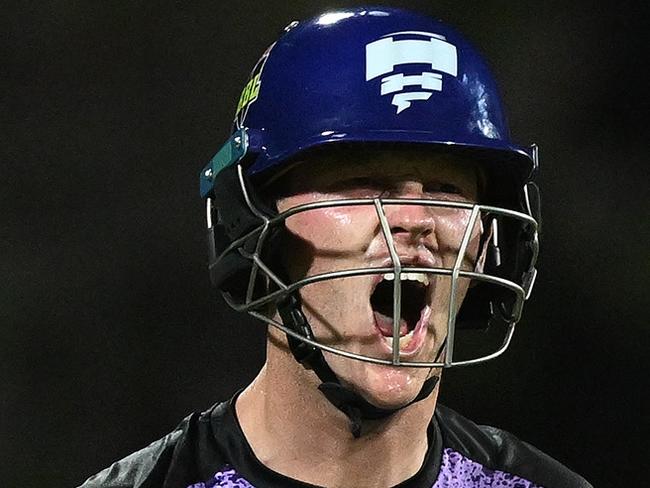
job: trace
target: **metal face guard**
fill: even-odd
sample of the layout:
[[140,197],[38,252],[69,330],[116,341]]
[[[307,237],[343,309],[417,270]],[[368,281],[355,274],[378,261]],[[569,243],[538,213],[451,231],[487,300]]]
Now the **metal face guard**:
[[[220,261],[231,253],[236,253],[251,263],[245,295],[237,297],[230,293],[222,292],[225,300],[236,311],[246,312],[256,318],[307,344],[338,355],[371,363],[395,366],[430,368],[434,367],[445,368],[474,364],[492,359],[502,354],[510,344],[516,324],[520,318],[524,302],[530,294],[536,272],[535,267],[538,251],[537,222],[531,215],[504,208],[465,202],[417,199],[373,198],[330,200],[310,203],[294,207],[272,217],[266,216],[255,207],[248,191],[242,168],[238,163],[239,184],[244,199],[251,212],[260,220],[260,225],[233,242],[218,256],[212,255],[210,266],[219,266]],[[391,359],[384,359],[351,352],[324,343],[295,331],[262,312],[269,304],[276,304],[308,285],[327,280],[350,277],[393,273],[393,337],[399,338],[400,318],[402,314],[402,275],[403,271],[442,276],[450,278],[450,292],[448,308],[446,334],[442,341],[446,349],[443,362],[439,360],[440,353],[432,362],[405,361],[400,358],[400,340],[393,340]],[[376,212],[384,239],[390,255],[392,265],[388,267],[348,269],[317,274],[292,282],[285,282],[262,258],[264,246],[271,230],[280,226],[291,216],[314,209],[357,206],[372,205]],[[404,267],[400,261],[384,208],[387,205],[415,205],[465,210],[470,212],[469,220],[463,234],[458,253],[453,268]],[[460,279],[470,279],[504,288],[512,292],[515,298],[509,311],[503,319],[507,324],[505,336],[500,345],[493,352],[469,359],[454,360],[457,314],[456,293]],[[530,255],[520,283],[481,271],[461,269],[474,227],[487,215],[492,216],[491,226],[495,226],[497,219],[510,219],[529,231],[526,243]],[[213,235],[214,229],[212,200],[207,198],[207,219],[209,235]],[[249,250],[252,239],[255,243],[253,252],[244,249],[246,242]],[[264,284],[264,293],[258,293],[260,279]],[[494,227],[491,238],[495,243],[498,237]],[[531,213],[526,190],[526,205]]]

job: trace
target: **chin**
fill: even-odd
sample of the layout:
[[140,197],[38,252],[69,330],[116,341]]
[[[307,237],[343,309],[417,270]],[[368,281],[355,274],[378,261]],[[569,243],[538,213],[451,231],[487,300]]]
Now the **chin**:
[[390,409],[402,407],[413,401],[420,391],[427,377],[427,370],[412,368],[367,364],[365,370],[364,379],[353,386],[366,400],[377,407]]

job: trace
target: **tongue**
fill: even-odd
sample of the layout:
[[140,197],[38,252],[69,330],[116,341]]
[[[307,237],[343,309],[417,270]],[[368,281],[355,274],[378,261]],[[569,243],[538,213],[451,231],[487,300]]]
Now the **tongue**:
[[[389,337],[393,337],[393,321],[392,317],[388,317],[376,311],[375,310],[374,315],[376,324],[382,335]],[[406,320],[400,318],[400,328],[399,330],[400,338],[408,333],[408,328]]]

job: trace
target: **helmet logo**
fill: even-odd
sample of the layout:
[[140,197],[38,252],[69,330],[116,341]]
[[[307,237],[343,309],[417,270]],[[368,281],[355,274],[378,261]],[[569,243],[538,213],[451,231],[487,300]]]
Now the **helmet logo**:
[[239,99],[235,114],[235,117],[233,126],[236,131],[244,127],[244,122],[251,104],[257,100],[259,94],[261,83],[261,75],[272,48],[274,47],[275,43],[272,43],[263,54],[254,67],[251,73],[249,80],[243,90]]
[[[397,114],[409,108],[413,101],[425,101],[429,99],[434,91],[442,91],[442,72],[457,77],[457,50],[455,46],[446,41],[444,36],[432,33],[415,31],[404,31],[385,35],[381,38],[366,45],[366,82],[382,75],[381,84],[381,95],[394,94],[392,98],[392,105],[397,107]],[[415,66],[411,66],[410,75],[403,72],[397,72],[396,67],[400,66],[404,72],[405,65],[417,65],[425,64],[430,65],[431,71],[422,71]],[[404,91],[405,87],[415,87],[420,89]],[[420,73],[412,74],[414,68]]]

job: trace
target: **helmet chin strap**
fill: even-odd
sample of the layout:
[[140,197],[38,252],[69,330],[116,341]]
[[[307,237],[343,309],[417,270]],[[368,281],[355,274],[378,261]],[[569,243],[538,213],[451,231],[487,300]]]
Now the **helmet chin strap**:
[[[307,369],[312,369],[322,382],[318,388],[330,403],[345,414],[350,422],[350,430],[355,438],[360,438],[363,420],[375,420],[384,418],[429,396],[439,381],[439,376],[433,376],[425,381],[418,395],[411,402],[396,408],[381,408],[370,403],[358,393],[343,385],[327,363],[320,349],[287,334],[290,349],[295,359]],[[307,338],[313,339],[313,334],[310,326],[301,308],[300,301],[296,293],[291,295],[278,304],[278,310],[284,325]],[[443,351],[445,342],[443,342],[437,356]]]

